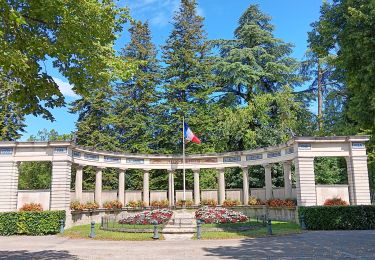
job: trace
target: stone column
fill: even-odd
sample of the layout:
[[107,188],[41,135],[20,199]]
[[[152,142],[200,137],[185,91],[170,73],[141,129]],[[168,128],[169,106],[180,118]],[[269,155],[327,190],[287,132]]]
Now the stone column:
[[283,162],[284,181],[284,193],[285,199],[290,198],[292,198],[292,185],[291,174],[291,170],[292,162],[290,161],[285,161],[287,162]]
[[194,176],[194,203],[195,205],[199,205],[200,203],[200,178],[199,173],[200,175],[200,169],[195,169],[193,170]]
[[272,199],[272,176],[271,172],[272,166],[271,164],[266,164],[268,165],[264,165],[265,174],[265,178],[266,196],[266,200]]
[[174,206],[175,202],[174,204],[174,178],[173,174],[174,175],[173,171],[168,171],[168,194],[169,206]]
[[225,168],[222,168],[218,169],[218,184],[219,188],[218,199],[218,204],[221,205],[222,205],[225,200]]
[[95,197],[94,195],[95,201],[95,202],[99,204],[99,207],[102,207],[102,168],[97,167],[96,172],[95,192]]
[[143,201],[147,207],[150,203],[149,198],[149,170],[144,170],[143,181]]
[[346,158],[347,164],[349,194],[350,205],[371,205],[370,193],[369,184],[369,180],[367,164],[367,156],[351,156]]
[[315,185],[314,162],[314,157],[297,157],[294,162],[295,164],[296,181],[297,203],[298,206],[316,206],[316,189]]
[[[18,163],[11,161],[1,161],[0,164],[0,212],[11,211],[15,211],[17,208],[17,203],[18,181]],[[19,207],[23,207],[20,204]]]
[[82,165],[78,165],[76,169],[75,186],[75,197],[77,201],[82,202],[82,189],[83,171],[83,167]]
[[172,170],[171,181],[171,188],[172,202],[173,207],[175,204],[175,185],[174,178],[175,176],[173,171]]
[[70,196],[71,174],[71,169],[72,163],[69,161],[52,161],[52,178],[51,182],[50,203],[50,210],[67,210],[67,222],[70,214]]
[[243,205],[248,205],[249,195],[249,182],[248,173],[248,169],[247,167],[243,167],[242,169],[243,177]]
[[120,169],[119,172],[119,178],[118,195],[118,199],[125,207],[125,169]]

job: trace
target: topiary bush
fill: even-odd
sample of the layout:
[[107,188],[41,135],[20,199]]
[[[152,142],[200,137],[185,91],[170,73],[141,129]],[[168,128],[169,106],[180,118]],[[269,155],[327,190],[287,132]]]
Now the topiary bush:
[[21,212],[6,212],[0,213],[0,235],[6,236],[13,235],[40,235],[55,234],[59,232],[60,228],[60,220],[65,220],[65,211],[23,211]]
[[333,198],[331,199],[326,199],[324,203],[324,206],[348,206],[349,204],[349,203],[345,201],[340,198]]
[[123,205],[120,201],[116,200],[112,200],[114,201],[106,201],[103,205],[104,208],[109,209],[122,209]]
[[226,199],[225,201],[224,199],[223,206],[226,207],[231,207],[240,205],[242,203],[238,200],[236,200]]
[[43,211],[43,208],[41,204],[39,203],[27,203],[23,205],[19,210],[20,211]]
[[375,206],[371,205],[363,205],[361,206],[322,206],[302,207],[298,207],[298,213],[301,221],[301,217],[303,215],[305,224],[307,229],[314,230],[354,230],[375,229]]

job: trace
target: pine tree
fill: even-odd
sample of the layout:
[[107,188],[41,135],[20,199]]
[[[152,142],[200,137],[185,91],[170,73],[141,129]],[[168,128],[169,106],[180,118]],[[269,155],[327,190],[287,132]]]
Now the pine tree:
[[302,105],[295,101],[293,93],[293,87],[299,84],[301,80],[297,74],[298,62],[290,57],[292,46],[273,36],[274,27],[270,22],[271,18],[260,11],[256,5],[251,5],[244,13],[239,20],[239,25],[235,31],[235,40],[218,40],[213,42],[219,49],[220,56],[216,59],[215,70],[221,95],[220,102],[230,107],[222,112],[223,119],[220,124],[222,145],[227,150],[237,150],[248,149],[261,146],[274,145],[290,139],[293,131],[297,126],[297,117]]
[[213,149],[206,140],[207,136],[199,135],[212,125],[211,119],[215,117],[214,112],[214,107],[209,103],[209,98],[213,91],[213,87],[211,83],[211,66],[209,58],[210,49],[203,26],[204,17],[197,15],[197,4],[195,0],[182,0],[179,11],[174,15],[173,29],[163,48],[163,62],[167,65],[164,71],[163,102],[161,109],[165,114],[165,121],[160,124],[159,141],[159,146],[165,148],[163,152],[174,152],[181,153],[182,116],[185,117],[194,131],[202,138],[202,145],[198,146],[193,144],[187,146],[187,151],[201,151]]
[[224,98],[234,100],[238,104],[251,102],[255,95],[263,93],[273,93],[281,90],[285,85],[294,86],[301,80],[296,74],[298,64],[295,59],[291,58],[292,49],[292,45],[284,42],[280,39],[275,38],[273,34],[274,27],[270,22],[271,18],[261,12],[257,5],[251,5],[244,13],[239,20],[239,25],[235,31],[235,40],[219,40],[214,42],[219,49],[221,56],[217,61],[216,70],[220,80],[220,85],[223,86],[222,90],[227,94]]
[[135,152],[147,153],[154,152],[155,148],[154,139],[154,124],[157,113],[156,107],[157,99],[156,93],[160,75],[160,70],[156,56],[156,49],[151,40],[151,34],[148,23],[137,22],[132,22],[132,26],[129,30],[131,37],[130,43],[125,46],[122,52],[123,58],[139,63],[138,70],[129,81],[117,85],[115,94],[114,109],[112,116],[114,124],[114,130],[122,151],[137,153]]

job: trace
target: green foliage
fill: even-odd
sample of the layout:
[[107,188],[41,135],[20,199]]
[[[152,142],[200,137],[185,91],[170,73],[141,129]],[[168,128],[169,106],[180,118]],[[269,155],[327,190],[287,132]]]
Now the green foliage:
[[341,157],[316,157],[314,161],[314,165],[315,179],[316,184],[347,184],[347,175],[346,162],[345,158]]
[[304,216],[304,219],[307,229],[314,230],[348,230],[375,229],[375,206],[316,206],[312,207],[298,207],[299,217]]
[[21,190],[28,190],[49,189],[51,185],[52,162],[45,162],[21,162],[19,168],[19,175],[18,188]]
[[8,212],[0,213],[0,235],[42,235],[55,234],[59,232],[60,228],[60,220],[65,220],[65,211],[42,211],[40,212]]
[[113,45],[116,38],[116,34],[122,30],[122,25],[129,17],[127,9],[119,8],[111,1],[75,1],[71,2],[61,1],[24,1],[10,1],[6,0],[0,2],[0,35],[2,39],[0,46],[1,51],[0,58],[0,85],[6,83],[11,85],[7,97],[25,114],[42,115],[49,119],[54,119],[49,109],[64,105],[64,98],[52,77],[47,74],[43,65],[44,61],[53,60],[53,66],[74,85],[74,90],[81,95],[85,95],[92,90],[98,88],[115,79],[127,77],[134,69],[131,63],[127,63],[115,55]]

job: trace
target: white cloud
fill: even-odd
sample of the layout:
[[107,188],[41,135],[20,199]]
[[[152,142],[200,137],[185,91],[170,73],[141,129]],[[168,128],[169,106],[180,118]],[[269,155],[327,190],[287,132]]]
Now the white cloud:
[[60,90],[63,95],[67,97],[78,98],[79,96],[72,90],[73,86],[67,82],[64,81],[58,78],[53,77],[53,79],[57,85],[58,85]]

